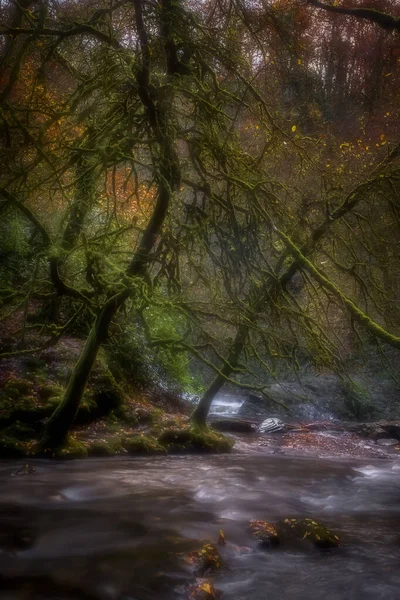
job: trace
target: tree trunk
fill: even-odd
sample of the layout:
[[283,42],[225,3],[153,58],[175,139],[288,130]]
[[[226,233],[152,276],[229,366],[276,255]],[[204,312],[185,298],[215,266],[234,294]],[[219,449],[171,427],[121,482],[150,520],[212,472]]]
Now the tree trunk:
[[237,333],[230,352],[224,365],[200,400],[198,405],[191,415],[191,420],[194,425],[202,428],[206,427],[206,422],[209,411],[214,398],[225,382],[227,378],[237,366],[239,358],[242,352],[248,336],[249,330],[249,324],[239,326]]
[[[169,94],[162,89],[156,90],[150,84],[150,75],[151,53],[143,18],[141,0],[133,0],[135,8],[135,15],[142,56],[142,64],[136,76],[139,90],[139,96],[145,109],[149,124],[157,140],[160,151],[157,161],[161,176],[159,181],[157,200],[153,213],[142,236],[139,246],[126,271],[127,278],[143,277],[148,260],[167,215],[173,194],[180,184],[180,164],[170,132],[173,91],[172,86]],[[73,371],[62,401],[48,422],[41,444],[45,449],[59,446],[64,442],[78,410],[92,368],[101,345],[107,338],[110,322],[120,308],[131,295],[131,291],[128,286],[123,292],[109,298],[99,314],[86,342],[85,347]],[[81,213],[70,231],[73,238],[82,226]],[[57,264],[55,266],[57,276]]]
[[[295,258],[282,274],[281,271],[288,254],[287,250],[284,250],[278,260],[273,275],[269,276],[264,283],[260,292],[257,288],[250,291],[248,297],[251,310],[246,323],[242,324],[239,328],[224,365],[203,396],[191,417],[192,423],[201,427],[206,427],[206,421],[213,399],[237,365],[247,339],[250,327],[255,320],[267,301],[281,289],[288,285],[301,266],[300,262]],[[330,228],[334,222],[339,220],[355,208],[365,192],[370,190],[374,183],[379,181],[379,176],[356,187],[355,191],[348,194],[342,203],[338,205],[336,209],[327,216],[313,232],[309,241],[304,244],[301,249],[301,254],[307,258],[316,248],[319,242]],[[387,157],[386,164],[390,164],[393,159],[397,157],[400,146],[396,146]]]
[[45,430],[44,435],[41,441],[41,445],[44,449],[60,447],[65,441],[69,430],[74,421],[89,378],[89,376],[101,345],[107,337],[109,325],[113,317],[125,299],[122,295],[118,298],[113,298],[106,304],[97,318],[91,330],[86,342],[85,346],[77,363],[74,368],[62,401],[52,415],[47,424]]

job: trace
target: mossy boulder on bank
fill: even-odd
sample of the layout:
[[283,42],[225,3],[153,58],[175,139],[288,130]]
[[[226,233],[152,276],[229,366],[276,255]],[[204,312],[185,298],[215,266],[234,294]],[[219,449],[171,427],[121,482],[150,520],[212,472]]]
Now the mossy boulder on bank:
[[109,438],[107,439],[96,439],[91,441],[86,444],[88,456],[93,457],[108,457],[117,456],[127,451],[122,446],[120,438]]
[[68,439],[66,444],[56,451],[54,458],[68,458],[72,459],[81,458],[86,458],[88,455],[88,450],[85,444],[84,444],[75,438],[71,436]]
[[30,380],[11,374],[4,384],[0,394],[0,423],[7,424],[17,421],[22,421],[29,422],[43,418],[45,415],[44,407],[38,401],[37,395],[34,383]]
[[0,435],[0,457],[3,459],[10,459],[21,458],[26,456],[26,448],[24,443],[18,439],[10,436],[4,435],[2,432]]
[[[34,361],[31,357],[22,357],[17,361],[5,360],[1,367],[6,375],[0,385],[0,427],[4,427],[17,421],[33,424],[43,422],[51,415],[61,401],[68,378],[70,372],[79,355],[81,344],[73,345],[69,347],[61,342],[57,352],[48,350],[43,352],[43,357]],[[76,424],[85,424],[102,417],[113,411],[122,413],[124,404],[126,400],[122,387],[116,381],[108,366],[105,353],[101,351],[89,379],[76,419]]]
[[160,444],[156,438],[150,435],[138,434],[123,438],[122,443],[123,448],[129,453],[134,454],[166,454],[166,448]]
[[167,449],[167,451],[172,453],[177,452],[191,452],[226,453],[232,451],[233,443],[230,439],[211,429],[202,429],[191,426],[180,428],[175,428],[166,429],[159,435],[158,440],[159,444]]

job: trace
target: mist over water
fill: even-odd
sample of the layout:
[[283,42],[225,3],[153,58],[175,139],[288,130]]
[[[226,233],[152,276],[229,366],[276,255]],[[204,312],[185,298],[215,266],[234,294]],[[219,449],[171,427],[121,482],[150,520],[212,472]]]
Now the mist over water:
[[[188,597],[188,587],[194,580],[183,557],[206,541],[216,542],[221,528],[229,542],[253,550],[250,554],[230,554],[228,549],[221,548],[226,567],[212,579],[226,599],[262,600],[267,599],[304,600],[314,598],[397,600],[400,583],[400,460],[365,461],[295,458],[249,454],[234,454],[229,456],[198,456],[73,461],[66,463],[33,461],[35,471],[22,476],[15,474],[22,465],[17,461],[2,462],[0,470],[2,484],[0,576],[6,600],[91,598],[123,600],[179,600]],[[295,548],[282,546],[274,550],[261,552],[248,533],[247,523],[250,518],[276,520],[287,516],[305,516],[320,520],[341,536],[343,547],[333,551],[319,551],[307,543]],[[24,535],[28,540],[25,546],[18,542]]]

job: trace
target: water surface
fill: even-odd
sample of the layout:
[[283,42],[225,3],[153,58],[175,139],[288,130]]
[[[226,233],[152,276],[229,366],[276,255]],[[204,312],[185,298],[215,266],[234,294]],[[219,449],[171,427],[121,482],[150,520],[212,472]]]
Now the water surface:
[[[240,554],[229,548],[222,549],[226,567],[212,579],[226,600],[304,600],[308,599],[393,600],[400,598],[400,460],[357,461],[298,458],[249,454],[224,456],[204,456],[98,459],[66,462],[32,461],[35,473],[16,474],[24,463],[4,460],[0,466],[1,495],[0,530],[0,579],[4,600],[18,600],[90,598],[103,600],[180,600],[188,597],[188,585],[195,580],[184,561],[184,556],[205,541],[216,541],[221,528],[231,543],[252,549],[252,554]],[[298,547],[282,547],[268,552],[259,550],[248,533],[247,523],[250,518],[276,520],[287,516],[311,516],[324,522],[342,537],[343,548],[333,551],[320,551],[306,543]]]

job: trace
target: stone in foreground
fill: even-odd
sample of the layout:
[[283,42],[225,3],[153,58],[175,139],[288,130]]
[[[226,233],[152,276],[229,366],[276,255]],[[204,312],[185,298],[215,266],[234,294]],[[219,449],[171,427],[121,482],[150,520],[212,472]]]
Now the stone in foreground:
[[271,523],[267,521],[259,520],[250,520],[249,527],[252,534],[263,547],[272,547],[277,546],[280,542],[279,534],[277,528]]
[[332,548],[340,546],[340,538],[323,525],[320,523],[310,518],[299,519],[291,518],[286,518],[282,523],[282,529],[288,531],[293,532],[296,537],[303,540],[308,540],[314,543],[314,545],[320,548]]

